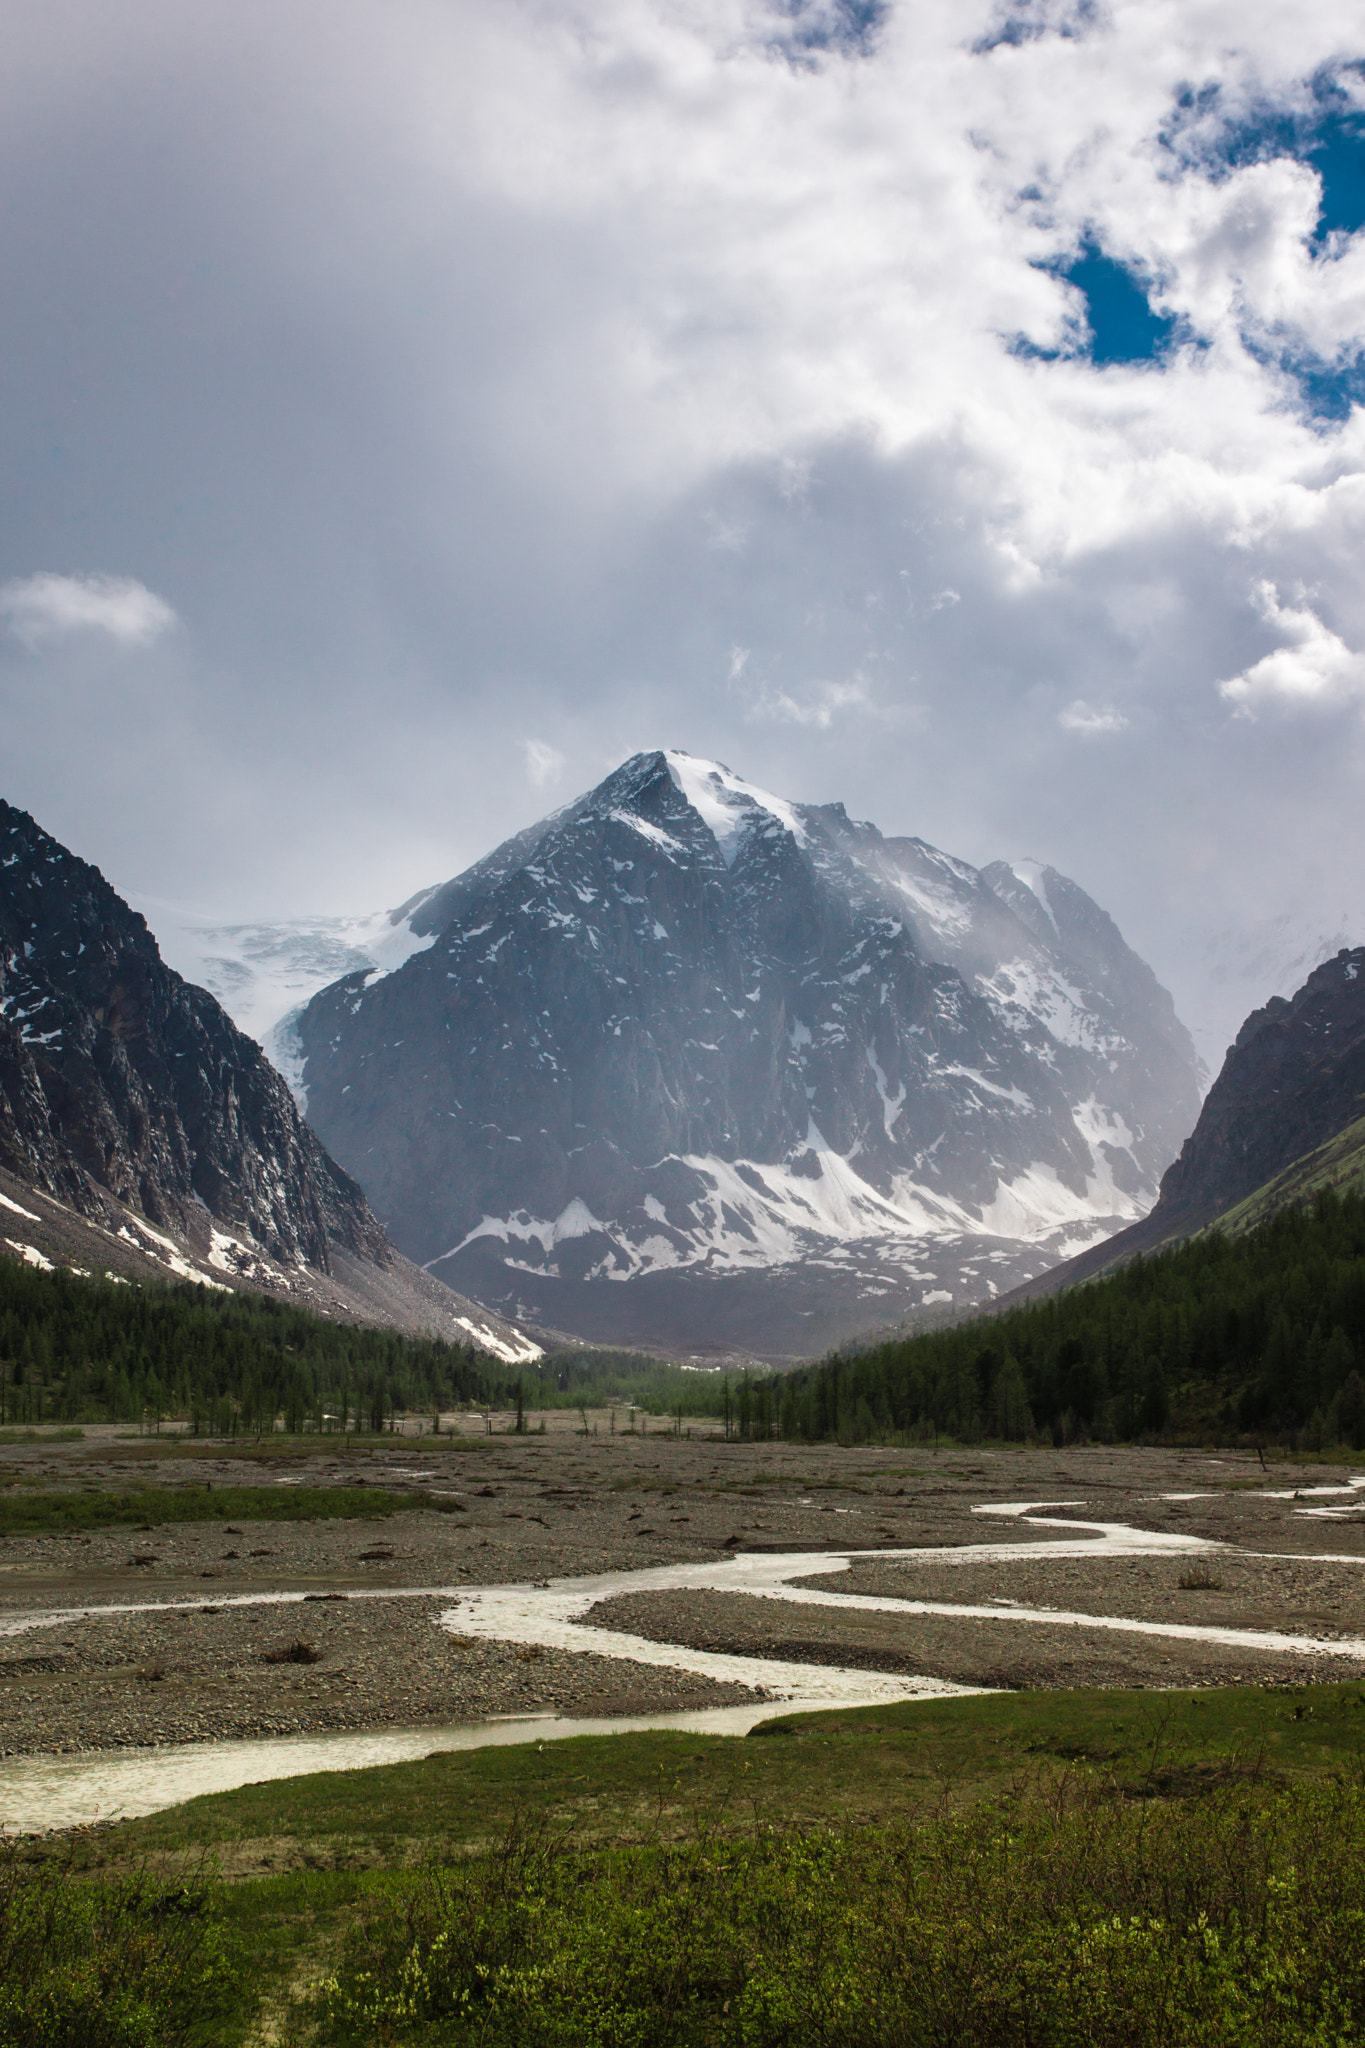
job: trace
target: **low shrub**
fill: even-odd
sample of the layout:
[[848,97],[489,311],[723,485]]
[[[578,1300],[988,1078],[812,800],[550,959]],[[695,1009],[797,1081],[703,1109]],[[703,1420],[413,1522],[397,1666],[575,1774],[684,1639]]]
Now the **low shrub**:
[[[0,1536],[53,1534],[128,1526],[139,1532],[172,1525],[229,1521],[372,1520],[421,1509],[448,1512],[444,1499],[420,1492],[351,1487],[146,1487],[132,1493],[52,1489],[0,1497]],[[228,1527],[223,1533],[240,1535],[244,1531]],[[150,1555],[142,1561],[156,1563]]]
[[495,1856],[387,1880],[368,1916],[349,1933],[341,1966],[313,1998],[311,2038],[332,2048],[408,2042],[533,2048],[913,2048],[1234,2048],[1342,2048],[1365,2037],[1365,1805],[1358,1789],[1320,1786],[1274,1795],[1233,1790],[1195,1802],[1131,1802],[1075,1782],[1047,1803],[945,1816],[923,1826],[807,1837],[777,1834],[588,1852],[515,1827]]
[[0,2048],[178,2048],[219,2039],[218,2024],[242,2006],[241,1976],[216,1908],[213,1885],[203,1879],[171,1884],[143,1876],[114,1880],[76,1880],[51,1865],[28,1868],[13,1851],[0,1864]]

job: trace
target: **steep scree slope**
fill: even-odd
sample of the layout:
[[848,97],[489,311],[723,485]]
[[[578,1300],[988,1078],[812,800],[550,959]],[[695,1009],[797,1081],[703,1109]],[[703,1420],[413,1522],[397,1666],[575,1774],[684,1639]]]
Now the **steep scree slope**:
[[1195,1054],[1166,994],[1089,897],[1051,869],[972,868],[915,839],[888,839],[835,805],[793,805],[684,753],[637,755],[588,795],[533,827],[403,913],[429,944],[392,973],[348,975],[314,998],[299,1020],[310,1119],[410,1255],[487,1302],[600,1339],[799,1355],[888,1316],[986,1297],[1141,1213],[1198,1104]]

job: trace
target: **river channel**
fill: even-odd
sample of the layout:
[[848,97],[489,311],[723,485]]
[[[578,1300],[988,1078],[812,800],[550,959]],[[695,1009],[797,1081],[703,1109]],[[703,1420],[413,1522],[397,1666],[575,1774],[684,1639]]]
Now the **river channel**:
[[[1176,1638],[1269,1653],[1330,1655],[1365,1664],[1365,1638],[1336,1639],[1023,1607],[1005,1597],[979,1604],[849,1594],[792,1583],[844,1573],[860,1560],[978,1564],[1055,1559],[1216,1554],[1225,1547],[1203,1537],[1058,1517],[1058,1511],[1086,1506],[1082,1501],[994,1503],[976,1512],[1005,1519],[1026,1520],[1046,1509],[1054,1538],[1023,1543],[1004,1540],[937,1548],[743,1553],[723,1560],[484,1588],[428,1586],[352,1593],[353,1600],[446,1599],[435,1623],[453,1635],[591,1653],[752,1687],[753,1704],[631,1717],[499,1716],[457,1726],[341,1732],[13,1759],[0,1762],[0,1833],[28,1833],[150,1813],[199,1795],[282,1777],[410,1760],[443,1751],[664,1728],[740,1736],[772,1714],[966,1695],[981,1689],[940,1679],[706,1651],[594,1626],[583,1619],[599,1603],[620,1595],[651,1592],[738,1593],[781,1603]],[[0,1620],[0,1639],[101,1614],[184,1607],[191,1602],[144,1602],[15,1614]],[[285,1606],[302,1602],[301,1593],[264,1593],[223,1600],[223,1606]]]

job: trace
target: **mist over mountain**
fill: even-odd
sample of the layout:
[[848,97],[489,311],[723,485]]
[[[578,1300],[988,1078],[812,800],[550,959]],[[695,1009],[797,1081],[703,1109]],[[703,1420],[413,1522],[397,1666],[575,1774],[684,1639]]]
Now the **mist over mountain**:
[[1044,865],[997,863],[980,871],[914,838],[889,839],[836,804],[796,805],[683,752],[637,754],[596,788],[393,915],[422,946],[392,970],[351,972],[312,999],[297,1021],[309,1119],[410,1257],[491,1305],[600,1340],[802,1356],[870,1323],[988,1298],[1143,1214],[1199,1107],[1197,1058],[1169,997],[1104,912],[1074,883]]

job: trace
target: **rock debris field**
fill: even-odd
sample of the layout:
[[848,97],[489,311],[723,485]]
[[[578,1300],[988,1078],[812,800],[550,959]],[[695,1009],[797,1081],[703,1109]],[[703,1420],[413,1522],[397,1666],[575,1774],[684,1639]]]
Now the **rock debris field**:
[[[941,1452],[737,1443],[706,1437],[577,1435],[561,1429],[543,1436],[404,1440],[347,1451],[331,1439],[264,1442],[253,1449],[112,1435],[0,1445],[0,1502],[53,1492],[125,1494],[146,1486],[150,1526],[0,1537],[0,1756],[85,1752],[300,1732],[425,1727],[531,1712],[617,1717],[752,1702],[763,1671],[726,1679],[692,1653],[939,1680],[976,1688],[1278,1684],[1365,1676],[1365,1492],[1348,1468],[1275,1465],[1264,1475],[1254,1454],[1106,1449]],[[267,1499],[291,1485],[356,1488],[357,1518],[159,1523],[165,1490],[247,1486]],[[598,1583],[577,1603],[571,1648],[535,1638],[535,1588],[629,1574],[621,1590]],[[363,1518],[365,1487],[433,1500],[382,1519]],[[507,1640],[496,1636],[503,1607],[479,1589],[525,1589]],[[643,1661],[638,1639],[665,1648],[663,1662]],[[848,1569],[825,1569],[830,1553],[850,1553]]]

